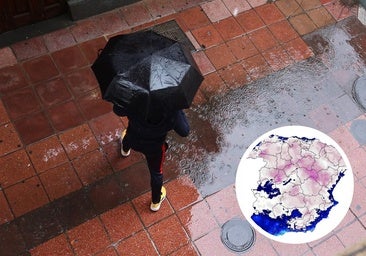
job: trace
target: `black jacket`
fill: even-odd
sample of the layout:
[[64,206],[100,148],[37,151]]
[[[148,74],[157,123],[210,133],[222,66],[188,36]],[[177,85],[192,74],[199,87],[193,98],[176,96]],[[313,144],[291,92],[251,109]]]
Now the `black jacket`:
[[120,116],[127,116],[129,121],[127,130],[126,141],[132,149],[146,154],[157,153],[160,151],[162,146],[165,142],[167,134],[170,130],[174,130],[179,135],[183,137],[188,136],[190,129],[188,122],[184,113],[182,110],[174,111],[167,113],[161,111],[158,113],[158,117],[151,117],[152,121],[148,119],[144,119],[136,115],[128,114],[121,108],[115,105],[113,109],[116,114]]

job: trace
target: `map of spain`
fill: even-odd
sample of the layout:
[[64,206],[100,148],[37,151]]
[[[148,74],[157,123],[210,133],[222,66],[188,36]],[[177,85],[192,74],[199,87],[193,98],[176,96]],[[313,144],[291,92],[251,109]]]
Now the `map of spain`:
[[[252,178],[247,176],[246,180],[253,180],[246,189],[250,191],[245,201],[248,205],[243,208],[249,209],[244,215],[264,231],[275,237],[279,237],[291,233],[309,234],[316,230],[319,224],[326,219],[344,198],[335,195],[335,191],[346,176],[352,175],[349,165],[344,160],[345,156],[340,153],[340,149],[332,143],[325,142],[315,136],[292,135],[286,136],[275,133],[269,133],[250,147],[243,160],[245,164],[240,165],[248,170],[248,166],[256,167],[251,169]],[[353,184],[347,187],[352,190],[351,197],[353,192]],[[349,206],[350,200],[348,195],[347,204],[341,204]],[[240,179],[245,179],[243,175],[238,173]],[[241,191],[240,185],[237,177],[237,185]],[[343,210],[342,216],[349,209]]]
[[250,217],[266,231],[274,235],[280,235],[289,231],[302,231],[313,230],[318,222],[327,217],[331,208],[339,203],[333,198],[333,190],[346,171],[346,166],[341,156],[334,147],[325,144],[316,139],[292,137],[288,138],[275,135],[271,135],[268,139],[260,143],[254,148],[249,157],[254,159],[259,158],[263,159],[266,164],[260,170],[260,178],[257,189],[252,189],[256,200],[253,205],[256,212]]

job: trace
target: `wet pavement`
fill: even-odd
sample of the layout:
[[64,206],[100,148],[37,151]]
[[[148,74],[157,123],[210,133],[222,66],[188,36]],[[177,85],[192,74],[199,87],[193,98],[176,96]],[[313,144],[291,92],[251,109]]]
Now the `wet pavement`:
[[[0,49],[0,95],[0,255],[235,255],[220,242],[221,226],[229,219],[242,216],[236,201],[234,184],[237,165],[246,148],[263,132],[285,125],[304,125],[318,129],[332,137],[345,151],[351,163],[355,177],[355,194],[350,210],[341,224],[325,238],[303,245],[287,245],[272,241],[257,233],[254,245],[245,255],[353,255],[349,252],[365,253],[362,244],[366,239],[366,171],[366,114],[355,93],[355,81],[366,73],[366,29],[355,17],[356,10],[346,8],[336,1],[277,1],[269,5],[264,1],[245,0],[185,1],[145,1],[81,21],[73,26]],[[98,87],[90,69],[99,49],[103,47],[110,36],[151,27],[173,19],[196,49],[193,54],[205,79],[195,99],[194,106],[186,112],[191,122],[192,132],[188,138],[180,138],[172,133],[169,137],[170,149],[165,167],[165,178],[168,197],[158,214],[148,211],[150,193],[147,166],[142,156],[134,151],[129,158],[124,159],[119,156],[118,136],[127,124],[126,119],[117,117],[111,111],[111,106],[100,98]]]
[[[292,125],[302,125],[316,128],[328,134],[338,127],[347,124],[351,124],[351,132],[360,145],[364,145],[363,139],[364,135],[363,120],[354,120],[366,112],[357,104],[353,91],[354,81],[365,73],[365,66],[364,59],[348,43],[352,39],[346,30],[354,26],[355,20],[351,19],[335,25],[315,32],[303,37],[305,41],[316,54],[315,56],[267,76],[248,85],[217,96],[205,105],[195,109],[197,116],[193,119],[201,118],[209,123],[217,134],[217,152],[209,152],[204,158],[208,163],[203,166],[195,164],[199,160],[188,163],[183,168],[188,170],[196,184],[204,195],[209,195],[234,182],[237,166],[244,151],[255,139],[265,132],[281,126]],[[207,130],[206,125],[203,132],[197,137],[203,137]],[[338,78],[347,79],[343,82]],[[203,169],[208,172],[202,173]]]

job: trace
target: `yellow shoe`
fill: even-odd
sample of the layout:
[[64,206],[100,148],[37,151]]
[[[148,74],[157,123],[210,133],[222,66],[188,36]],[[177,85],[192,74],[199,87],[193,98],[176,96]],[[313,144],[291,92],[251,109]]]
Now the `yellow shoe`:
[[155,212],[159,210],[162,202],[163,202],[166,197],[166,190],[164,186],[162,186],[161,193],[161,195],[160,202],[156,203],[157,204],[151,203],[150,208],[150,210]]
[[125,130],[123,130],[120,137],[121,151],[121,155],[125,157],[127,157],[131,154],[130,153],[131,150],[125,151],[123,149],[123,138],[125,137],[127,130],[126,128]]

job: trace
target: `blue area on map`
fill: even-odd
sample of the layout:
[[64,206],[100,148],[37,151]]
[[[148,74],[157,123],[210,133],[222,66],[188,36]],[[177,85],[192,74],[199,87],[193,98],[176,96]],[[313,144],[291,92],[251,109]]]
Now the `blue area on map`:
[[266,181],[264,185],[259,184],[256,190],[259,191],[264,191],[268,196],[271,199],[281,194],[279,189],[274,187],[274,184],[272,182],[268,181]]
[[[269,138],[273,138],[274,136],[278,136],[277,137],[280,141],[285,142],[290,138],[294,138],[307,142],[315,140],[316,138],[299,137],[297,136],[288,137],[276,135],[275,134],[271,134],[269,137]],[[260,142],[256,145],[254,146],[253,150],[258,148],[263,142],[262,140],[261,142]]]
[[288,137],[276,135],[273,134],[268,137],[271,138],[275,136],[277,136],[278,139],[283,142],[287,141],[290,138],[294,138],[307,142],[315,140],[317,138],[314,138],[300,137],[296,136]]
[[268,215],[272,212],[268,210],[264,210],[262,213],[254,214],[251,217],[253,221],[257,224],[263,229],[269,233],[276,236],[282,235],[290,231],[294,231],[289,227],[288,222],[294,218],[300,217],[302,216],[301,212],[297,209],[294,209],[289,216],[285,215],[280,216],[276,218],[272,218]]
[[[304,232],[313,231],[318,223],[324,219],[328,217],[331,210],[339,202],[334,199],[333,192],[336,186],[342,177],[344,177],[346,169],[339,174],[337,179],[335,183],[327,192],[329,193],[329,199],[331,202],[331,206],[324,210],[316,209],[318,216],[315,220],[311,222],[304,228],[300,228],[292,227],[288,224],[292,219],[301,217],[302,216],[301,212],[297,209],[292,210],[290,215],[286,215],[284,214],[275,218],[270,217],[269,214],[272,212],[269,210],[264,210],[261,212],[253,214],[251,217],[252,220],[265,231],[275,236],[279,236],[284,234],[288,232]],[[265,189],[267,189],[271,192],[272,187],[270,183],[266,182],[266,184],[260,188],[267,192]]]
[[291,178],[289,179],[288,180],[283,182],[283,185],[286,185],[291,182]]

